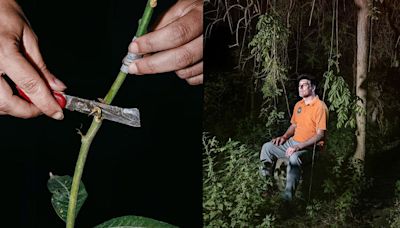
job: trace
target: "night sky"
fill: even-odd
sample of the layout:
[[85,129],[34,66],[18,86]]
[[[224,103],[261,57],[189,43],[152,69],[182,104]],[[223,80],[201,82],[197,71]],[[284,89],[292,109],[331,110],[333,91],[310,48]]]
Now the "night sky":
[[[91,227],[117,216],[130,215],[146,216],[183,227],[201,227],[201,172],[202,168],[201,143],[202,111],[202,86],[190,86],[174,74],[165,74],[128,77],[113,103],[122,107],[138,107],[141,114],[142,128],[134,128],[111,122],[105,121],[95,139],[88,156],[83,176],[83,180],[89,195],[76,220],[76,227]],[[19,1],[39,39],[39,44],[45,61],[49,69],[68,86],[66,93],[88,99],[104,97],[118,73],[122,59],[126,54],[128,45],[136,31],[137,23],[143,12],[146,1],[37,1]],[[4,224],[12,223],[16,227],[65,227],[64,222],[55,214],[50,201],[51,196],[46,186],[50,171],[57,175],[68,175],[72,177],[80,145],[80,138],[76,129],[86,132],[92,119],[83,114],[66,111],[64,121],[56,121],[44,116],[27,120],[6,116],[0,116],[0,137],[2,158],[2,205],[6,211],[2,216]],[[159,15],[175,1],[160,1],[154,15]]]

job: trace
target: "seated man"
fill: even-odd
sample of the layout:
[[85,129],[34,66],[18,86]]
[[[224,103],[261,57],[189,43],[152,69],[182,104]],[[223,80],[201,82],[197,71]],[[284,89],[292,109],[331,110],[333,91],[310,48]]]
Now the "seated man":
[[291,125],[283,135],[273,139],[262,146],[260,157],[262,163],[261,174],[270,179],[273,171],[274,162],[279,158],[288,158],[287,174],[285,190],[283,194],[283,199],[287,201],[292,200],[297,184],[300,178],[301,170],[301,166],[312,156],[314,145],[322,146],[327,125],[328,113],[328,109],[324,102],[319,99],[318,95],[315,94],[316,87],[316,83],[313,77],[309,75],[304,74],[299,76],[299,95],[303,99],[296,103],[291,120]]

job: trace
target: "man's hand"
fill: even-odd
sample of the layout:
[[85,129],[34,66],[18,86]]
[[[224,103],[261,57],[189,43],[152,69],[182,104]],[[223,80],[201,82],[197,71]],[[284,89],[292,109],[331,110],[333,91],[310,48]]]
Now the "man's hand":
[[287,149],[285,154],[287,158],[288,156],[288,159],[291,155],[297,151],[299,151],[301,149],[299,145],[295,145],[291,147],[290,147]]
[[282,136],[272,139],[272,143],[276,145],[276,146],[280,146],[281,145],[287,141],[287,138],[285,136]]
[[38,42],[36,36],[30,27],[21,9],[14,0],[2,0],[0,3],[0,74],[7,74],[10,79],[21,89],[25,92],[32,102],[32,104],[14,95],[10,87],[4,78],[0,76],[0,115],[7,114],[23,118],[28,118],[36,116],[43,113],[55,119],[63,119],[63,114],[62,110],[52,95],[47,84],[54,90],[61,91],[65,89],[65,85],[49,72],[41,56],[38,46]]
[[153,31],[138,38],[129,45],[129,52],[136,54],[141,54],[145,56],[141,59],[135,60],[129,67],[129,73],[138,75],[159,73],[173,71],[181,78],[186,80],[190,85],[197,85],[203,83],[203,25],[203,0],[178,0],[176,4],[172,7],[162,16],[160,21],[156,25]]

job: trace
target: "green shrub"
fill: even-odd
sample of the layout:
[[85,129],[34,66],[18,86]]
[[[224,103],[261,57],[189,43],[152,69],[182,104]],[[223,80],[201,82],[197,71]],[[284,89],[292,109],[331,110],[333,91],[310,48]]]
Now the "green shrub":
[[203,136],[204,151],[203,160],[203,179],[203,215],[205,227],[272,227],[275,219],[273,215],[267,215],[263,209],[265,206],[265,200],[261,197],[261,193],[266,187],[266,183],[260,177],[258,171],[258,152],[249,149],[244,145],[236,141],[229,140],[224,144],[219,143],[214,137]]

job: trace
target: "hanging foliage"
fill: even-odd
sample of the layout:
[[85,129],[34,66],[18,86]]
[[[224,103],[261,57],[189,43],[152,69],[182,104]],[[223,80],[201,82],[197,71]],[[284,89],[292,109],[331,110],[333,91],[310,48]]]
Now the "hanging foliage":
[[[284,95],[286,100],[287,107],[288,107],[287,96],[285,88],[285,83],[287,80],[287,67],[284,60],[287,58],[286,52],[281,52],[277,50],[286,50],[289,35],[289,31],[275,12],[272,9],[271,12],[260,16],[256,28],[257,32],[249,44],[250,52],[251,56],[260,67],[257,67],[258,71],[255,71],[256,78],[262,82],[261,91],[265,101],[260,115],[267,117],[266,127],[268,128],[277,123],[284,118],[284,112],[278,110],[277,105],[278,97]],[[288,109],[288,113],[290,117],[290,109]],[[269,108],[272,106],[272,110]]]
[[348,85],[337,69],[336,73],[332,66],[336,65],[338,70],[338,62],[334,60],[330,59],[329,62],[329,69],[324,74],[324,80],[325,78],[324,87],[324,92],[323,99],[325,98],[325,94],[328,90],[327,96],[327,100],[329,103],[329,110],[335,112],[337,117],[337,121],[336,126],[338,128],[344,127],[348,127],[355,128],[355,114],[362,111],[359,106],[357,106],[355,97],[351,93]]
[[274,98],[282,95],[283,89],[279,88],[278,84],[282,81],[286,81],[287,68],[283,63],[283,58],[285,57],[279,55],[278,50],[287,47],[289,32],[278,16],[272,12],[260,16],[256,28],[257,32],[249,44],[251,49],[250,54],[254,57],[256,62],[261,63],[261,68],[259,72],[256,72],[257,76],[264,81],[262,88],[264,98]]

